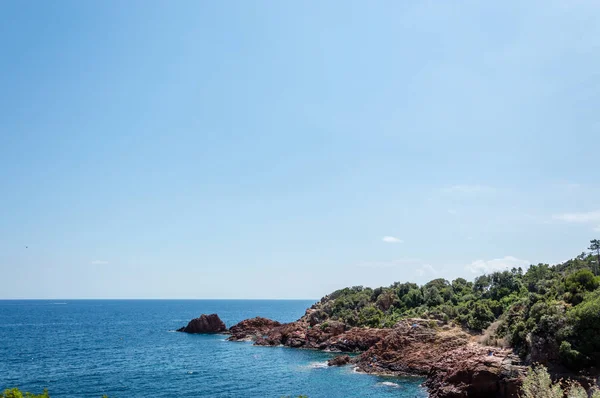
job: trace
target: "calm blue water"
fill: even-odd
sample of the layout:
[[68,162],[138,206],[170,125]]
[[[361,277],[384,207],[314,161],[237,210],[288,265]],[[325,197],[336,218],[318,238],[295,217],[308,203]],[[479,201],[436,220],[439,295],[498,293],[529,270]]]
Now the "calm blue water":
[[112,398],[130,397],[276,397],[305,394],[311,398],[386,397],[425,397],[426,393],[419,387],[422,379],[404,378],[386,378],[354,373],[350,367],[329,368],[322,365],[334,354],[288,348],[256,347],[249,343],[226,342],[223,335],[193,335],[171,332],[202,313],[218,313],[228,327],[244,319],[259,315],[285,322],[299,318],[312,301],[228,300],[130,300],[0,301],[0,389],[16,386],[37,393],[47,386],[52,397],[81,397],[100,398],[103,393]]

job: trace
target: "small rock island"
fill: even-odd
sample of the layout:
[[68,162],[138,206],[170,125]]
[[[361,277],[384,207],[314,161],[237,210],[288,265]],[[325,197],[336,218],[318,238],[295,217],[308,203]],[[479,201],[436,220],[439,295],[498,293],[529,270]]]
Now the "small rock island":
[[226,325],[224,323],[217,314],[212,314],[208,315],[202,314],[200,317],[193,319],[189,322],[187,326],[177,329],[178,332],[182,332],[196,334],[209,334],[222,333],[227,331]]

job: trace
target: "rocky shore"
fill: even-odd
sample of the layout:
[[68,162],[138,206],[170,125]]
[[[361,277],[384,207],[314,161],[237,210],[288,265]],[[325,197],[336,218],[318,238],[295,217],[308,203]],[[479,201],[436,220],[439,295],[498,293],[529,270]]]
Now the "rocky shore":
[[311,308],[297,321],[285,324],[259,317],[245,320],[227,329],[216,314],[197,318],[178,331],[192,333],[230,333],[228,341],[253,341],[255,345],[270,346],[286,346],[295,348],[314,349],[344,353],[360,353],[355,356],[341,355],[329,361],[329,366],[339,366],[351,363],[361,372],[386,375],[416,375],[426,377],[425,385],[431,397],[437,398],[490,397],[517,397],[521,379],[525,372],[525,368],[516,356],[509,350],[483,346],[475,342],[472,336],[459,327],[437,321],[420,319],[405,319],[390,328],[349,327],[341,322],[322,319],[316,309]]

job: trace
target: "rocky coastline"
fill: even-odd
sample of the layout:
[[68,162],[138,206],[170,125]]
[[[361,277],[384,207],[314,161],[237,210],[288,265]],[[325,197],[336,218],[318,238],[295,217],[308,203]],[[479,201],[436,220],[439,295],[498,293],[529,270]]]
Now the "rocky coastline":
[[[526,369],[517,357],[510,350],[484,346],[474,341],[474,337],[459,327],[438,321],[412,318],[402,320],[390,328],[351,327],[341,322],[329,320],[322,316],[318,309],[313,307],[307,310],[305,315],[297,321],[284,324],[265,318],[258,317],[245,320],[227,329],[216,314],[204,315],[191,321],[189,325],[177,331],[191,333],[218,333],[229,334],[228,341],[253,341],[256,346],[285,346],[295,348],[322,350],[344,354],[336,357],[329,361],[330,366],[354,365],[360,372],[383,375],[413,375],[427,378],[424,384],[432,398],[495,397],[517,397],[521,381]],[[352,357],[344,353],[358,353]]]

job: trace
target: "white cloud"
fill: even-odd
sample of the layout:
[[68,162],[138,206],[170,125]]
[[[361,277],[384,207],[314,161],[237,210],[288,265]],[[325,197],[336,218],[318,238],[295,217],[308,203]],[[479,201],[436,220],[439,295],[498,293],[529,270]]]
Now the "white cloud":
[[525,267],[531,264],[528,260],[519,259],[515,257],[511,256],[506,256],[499,259],[494,259],[486,261],[484,260],[477,260],[466,266],[465,268],[475,274],[480,274],[489,273],[497,271],[501,271],[515,267]]
[[458,211],[454,209],[449,209],[448,212],[449,214],[454,215],[458,214]]
[[108,261],[102,260],[95,260],[91,261],[91,264],[94,265],[104,265],[109,263]]
[[432,265],[428,264],[423,264],[415,270],[415,271],[418,276],[433,275],[437,275],[437,271],[436,270]]
[[566,213],[553,215],[553,219],[559,220],[572,223],[583,223],[600,222],[600,210],[595,211],[586,212]]
[[390,243],[403,243],[403,240],[400,239],[392,236],[384,236],[382,239],[383,242]]
[[458,184],[443,188],[442,191],[446,193],[467,194],[471,194],[490,193],[495,191],[495,188],[485,185],[480,185]]

